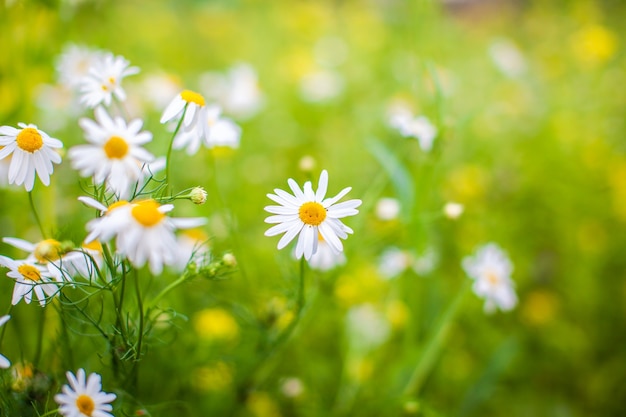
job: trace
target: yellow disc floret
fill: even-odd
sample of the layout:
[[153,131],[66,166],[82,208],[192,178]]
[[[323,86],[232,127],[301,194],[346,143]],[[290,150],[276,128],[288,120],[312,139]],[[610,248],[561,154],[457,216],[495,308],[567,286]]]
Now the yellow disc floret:
[[32,153],[40,149],[43,145],[43,140],[41,135],[36,129],[28,127],[21,130],[18,134],[16,138],[17,146],[23,150]]
[[32,265],[27,264],[23,264],[18,267],[18,272],[26,279],[32,281],[39,281],[41,278],[41,274],[40,272],[37,268]]
[[308,202],[301,205],[299,209],[299,217],[305,224],[314,226],[318,226],[325,220],[326,216],[326,210],[320,203],[316,202]]
[[86,416],[91,417],[93,412],[95,409],[95,403],[91,397],[84,394],[80,394],[76,400],[76,406],[79,412]]
[[146,227],[150,227],[155,225],[161,222],[166,215],[158,210],[160,206],[156,201],[152,200],[145,200],[135,204],[131,211],[132,216],[142,225]]
[[124,157],[128,152],[129,147],[127,142],[123,138],[116,136],[112,136],[104,145],[104,150],[106,154],[109,159],[120,159]]
[[55,261],[59,259],[63,253],[62,246],[60,242],[54,239],[45,239],[37,244],[33,252],[35,257],[39,263],[45,263],[49,261]]
[[205,101],[204,97],[200,94],[190,90],[185,90],[180,93],[181,98],[185,101],[189,103],[194,103],[198,105],[199,106],[205,106]]

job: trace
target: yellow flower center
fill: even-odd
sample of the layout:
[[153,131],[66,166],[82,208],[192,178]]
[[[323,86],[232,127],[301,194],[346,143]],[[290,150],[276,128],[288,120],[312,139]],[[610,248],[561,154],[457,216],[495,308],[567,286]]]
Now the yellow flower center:
[[150,227],[160,223],[165,216],[166,215],[162,213],[157,209],[161,206],[153,200],[146,200],[137,203],[134,205],[131,211],[132,216],[141,224],[146,227]]
[[111,136],[105,144],[103,148],[106,154],[109,159],[120,159],[124,157],[128,152],[129,147],[127,142],[123,138],[116,136]]
[[499,279],[496,273],[492,271],[490,271],[486,274],[486,278],[488,282],[492,285],[496,285],[499,283]]
[[84,394],[80,394],[76,400],[76,406],[79,412],[89,417],[91,417],[93,412],[95,409],[95,404],[93,400],[90,396]]
[[118,208],[126,205],[129,204],[128,201],[124,200],[120,200],[110,205],[107,210],[107,214],[111,213],[114,210]]
[[16,138],[17,146],[23,150],[32,153],[40,149],[43,145],[43,140],[41,135],[36,129],[32,128],[23,128],[18,134]]
[[35,267],[31,265],[25,264],[18,266],[18,272],[26,279],[33,281],[38,281],[41,279],[41,275],[39,270]]
[[323,222],[326,217],[326,210],[320,203],[314,202],[307,202],[300,206],[299,213],[299,217],[304,223],[308,225],[317,226]]
[[194,103],[198,105],[199,106],[205,106],[205,101],[204,97],[200,94],[190,90],[185,90],[180,93],[181,98],[185,101],[189,103]]
[[59,241],[52,239],[47,239],[38,243],[35,248],[33,253],[35,257],[39,263],[46,263],[49,261],[54,261],[59,259],[63,252],[61,243]]
[[103,252],[103,248],[99,240],[94,240],[90,242],[82,244],[82,248],[86,250],[91,250],[96,251],[101,253]]

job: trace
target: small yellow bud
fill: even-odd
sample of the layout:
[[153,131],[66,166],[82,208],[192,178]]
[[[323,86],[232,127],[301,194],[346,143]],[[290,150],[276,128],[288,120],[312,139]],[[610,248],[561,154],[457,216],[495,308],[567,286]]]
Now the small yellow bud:
[[237,263],[235,256],[231,253],[225,253],[222,258],[222,261],[225,266],[234,267],[238,264]]

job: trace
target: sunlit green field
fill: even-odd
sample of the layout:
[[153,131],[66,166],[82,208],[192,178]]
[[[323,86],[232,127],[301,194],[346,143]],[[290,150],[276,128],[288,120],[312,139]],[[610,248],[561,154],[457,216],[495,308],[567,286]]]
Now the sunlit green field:
[[[110,413],[115,416],[558,416],[621,416],[626,414],[626,30],[626,5],[619,1],[307,1],[161,1],[4,1],[0,9],[0,127],[32,124],[63,143],[62,162],[55,166],[48,187],[37,177],[32,192],[8,182],[6,169],[0,171],[0,236],[35,242],[51,239],[80,246],[97,211],[78,201],[79,196],[105,196],[71,165],[68,151],[86,141],[79,119],[94,119],[94,110],[78,104],[76,93],[60,87],[59,61],[70,44],[114,53],[141,70],[121,82],[128,99],[115,101],[108,109],[128,121],[139,118],[154,138],[144,147],[155,156],[169,156],[166,172],[157,173],[152,187],[135,199],[167,197],[200,186],[208,192],[207,202],[198,206],[183,198],[175,200],[171,217],[203,217],[207,224],[191,231],[197,242],[205,242],[211,253],[183,272],[167,265],[161,272],[121,260],[123,271],[104,285],[64,286],[41,307],[38,301],[11,303],[15,282],[0,265],[0,315],[12,316],[0,329],[0,352],[12,365],[0,371],[0,416],[57,416],[59,405],[54,397],[79,368],[102,376],[102,391],[116,394]],[[315,191],[322,170],[328,170],[328,198],[352,186],[344,200],[362,199],[358,214],[341,220],[355,232],[342,242],[346,262],[323,272],[294,255],[295,241],[279,251],[279,236],[266,236],[269,194],[310,180]],[[253,103],[246,109],[223,106],[223,114],[242,128],[239,147],[201,147],[195,155],[170,147],[173,134],[159,119],[170,100],[184,89],[199,92],[209,104],[224,98],[211,92],[216,79],[228,77],[241,64],[255,74]],[[476,294],[462,261],[492,241],[509,257],[517,302],[509,311],[485,312],[485,300]],[[398,108],[426,118],[436,132],[431,147],[399,130],[391,120]],[[0,256],[24,260],[28,253],[0,241]]]

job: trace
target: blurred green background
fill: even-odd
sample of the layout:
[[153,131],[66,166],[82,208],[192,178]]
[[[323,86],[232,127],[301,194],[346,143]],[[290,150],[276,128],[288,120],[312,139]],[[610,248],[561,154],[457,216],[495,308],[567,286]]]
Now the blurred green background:
[[[170,136],[158,122],[162,108],[141,104],[152,92],[144,81],[150,74],[168,74],[180,87],[202,92],[201,75],[208,71],[224,72],[240,61],[256,69],[264,106],[253,117],[238,120],[243,129],[240,150],[202,151],[191,157],[180,151],[173,153],[174,187],[205,186],[210,202],[200,207],[177,203],[176,216],[201,215],[210,219],[207,229],[215,253],[232,250],[238,261],[238,271],[223,282],[195,281],[175,293],[167,303],[178,314],[158,331],[142,363],[140,393],[125,403],[124,414],[144,408],[149,415],[324,416],[328,415],[521,416],[623,416],[626,412],[626,116],[625,3],[620,1],[207,1],[5,1],[0,10],[0,124],[32,123],[65,143],[65,149],[84,141],[75,116],[66,116],[63,105],[42,99],[42,85],[56,83],[55,61],[68,42],[113,51],[142,69],[140,74],[123,80],[129,97],[140,101],[131,110],[155,136],[148,149],[163,156]],[[294,336],[274,355],[260,362],[266,338],[291,319],[299,265],[287,250],[276,251],[277,238],[264,238],[266,194],[294,179],[316,178],[322,168],[330,172],[329,194],[351,185],[350,198],[363,198],[361,214],[345,221],[356,233],[345,242],[347,265],[327,273],[307,271],[307,306]],[[443,313],[467,279],[460,266],[461,259],[488,240],[498,242],[511,256],[520,303],[513,312],[485,316],[479,298],[467,295],[439,358],[418,393],[399,394]],[[63,239],[81,240],[90,212],[75,201],[83,193],[67,159],[54,173],[52,188],[34,188],[44,221]],[[73,334],[74,352],[56,350],[57,329],[51,324],[42,370],[55,393],[69,364],[102,374],[106,392],[117,389],[99,358],[104,346],[96,339]],[[439,127],[433,151],[425,154],[414,139],[404,139],[386,124],[387,109],[400,98]],[[39,240],[28,209],[28,197],[22,189],[0,189],[0,235]],[[21,304],[14,308],[1,352],[15,362],[32,360],[31,324],[41,313],[38,306]],[[364,304],[381,313],[392,328],[381,345],[362,350],[345,329],[347,312]],[[376,262],[390,245],[419,253],[432,249],[438,261],[433,270],[420,274],[410,270],[391,280],[382,279]],[[400,218],[383,222],[374,213],[380,197],[397,197],[402,207]],[[334,75],[341,88],[316,96],[325,86],[303,87],[304,78],[323,70]],[[448,200],[463,203],[466,212],[457,220],[446,219],[440,211]],[[12,281],[1,279],[0,312],[9,308]],[[312,173],[302,172],[299,161],[308,155],[317,161]],[[1,243],[0,253],[15,257],[23,254]]]

